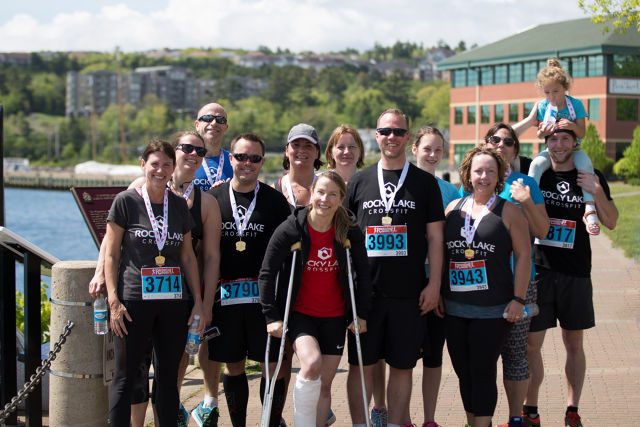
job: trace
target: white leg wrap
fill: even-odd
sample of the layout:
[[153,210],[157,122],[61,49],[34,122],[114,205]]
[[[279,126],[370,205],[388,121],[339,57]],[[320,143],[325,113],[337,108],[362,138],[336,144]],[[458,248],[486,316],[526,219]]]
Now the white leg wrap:
[[315,380],[306,380],[297,375],[294,391],[294,426],[299,427],[312,427],[316,425],[316,418],[317,408],[321,387],[321,379],[319,378]]

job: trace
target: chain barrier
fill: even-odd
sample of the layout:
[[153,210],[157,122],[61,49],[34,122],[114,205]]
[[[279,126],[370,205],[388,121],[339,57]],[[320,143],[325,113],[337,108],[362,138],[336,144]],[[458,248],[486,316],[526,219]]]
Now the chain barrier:
[[0,423],[5,421],[18,407],[38,385],[41,381],[43,377],[48,371],[51,364],[56,358],[72,329],[75,325],[72,321],[68,321],[61,334],[58,340],[54,345],[53,350],[49,351],[47,359],[42,360],[41,364],[31,376],[28,382],[24,384],[23,388],[19,391],[17,395],[11,399],[11,402],[6,404],[0,415]]

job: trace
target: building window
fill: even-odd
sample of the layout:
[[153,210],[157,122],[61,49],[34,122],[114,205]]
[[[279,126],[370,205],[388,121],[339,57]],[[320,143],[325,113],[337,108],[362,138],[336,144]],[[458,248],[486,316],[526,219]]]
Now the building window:
[[524,108],[523,109],[523,113],[524,117],[527,117],[533,108],[534,104],[533,102],[527,102],[523,104]]
[[533,144],[529,143],[520,143],[519,148],[519,155],[531,158],[533,157]]
[[588,102],[588,108],[589,120],[594,121],[599,120],[600,118],[600,99],[589,99]]
[[615,76],[619,76],[640,77],[640,55],[614,55],[613,59],[614,63],[614,68],[613,73]]
[[481,67],[480,71],[481,73],[480,77],[481,79],[481,85],[492,85],[493,83],[493,67],[489,66],[485,67]]
[[468,106],[467,109],[467,124],[475,124],[476,122],[476,107],[474,106]]
[[638,121],[638,99],[630,98],[618,98],[616,101],[616,120],[621,121]]
[[509,81],[510,83],[521,82],[522,80],[522,63],[518,63],[514,64],[510,64],[509,67]]
[[466,85],[466,69],[461,69],[459,70],[454,70],[453,75],[453,87],[465,87]]
[[494,118],[495,122],[504,122],[504,105],[502,104],[496,104],[494,108]]
[[459,125],[463,123],[463,107],[455,107],[454,112],[454,123],[457,125]]
[[457,166],[461,163],[464,158],[465,154],[470,150],[474,148],[474,144],[454,144],[454,162]]
[[587,76],[587,62],[586,57],[577,57],[571,58],[571,74],[573,78],[579,77],[583,77]]
[[471,68],[469,69],[468,70],[468,86],[475,86],[479,84],[479,70],[476,68]]
[[481,122],[482,124],[486,124],[490,123],[490,112],[491,106],[489,105],[482,105],[481,108]]
[[594,55],[588,57],[588,76],[600,76],[604,75],[603,64],[604,66],[604,60],[602,55]]
[[518,104],[509,104],[509,121],[510,123],[514,123],[518,122]]
[[527,62],[523,64],[524,70],[523,81],[534,81],[536,80],[537,72],[537,62]]
[[494,80],[495,84],[502,84],[507,83],[507,65],[499,65],[495,66],[495,73]]

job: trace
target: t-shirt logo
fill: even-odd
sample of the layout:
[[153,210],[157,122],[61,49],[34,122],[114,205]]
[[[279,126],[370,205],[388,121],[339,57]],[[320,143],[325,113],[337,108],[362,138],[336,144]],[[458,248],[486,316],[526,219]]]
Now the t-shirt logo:
[[156,216],[155,221],[156,219],[157,225],[159,230],[162,230],[164,227],[164,219],[163,215],[158,215],[160,216]]
[[396,185],[395,185],[391,183],[386,183],[384,187],[385,191],[385,196],[387,199],[387,200],[392,196],[396,189]]
[[561,194],[565,194],[570,191],[570,185],[569,183],[565,181],[562,181],[557,184],[557,189]]
[[247,210],[247,208],[243,206],[239,205],[237,206],[238,214],[239,218],[241,222],[244,221]]
[[332,255],[332,248],[322,247],[324,248],[319,249],[317,254],[318,258],[322,260],[326,260],[330,258]]

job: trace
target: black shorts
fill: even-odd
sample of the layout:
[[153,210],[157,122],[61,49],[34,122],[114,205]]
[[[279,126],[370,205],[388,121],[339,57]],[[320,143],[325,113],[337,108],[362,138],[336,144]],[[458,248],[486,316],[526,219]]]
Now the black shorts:
[[568,330],[584,330],[595,326],[592,283],[590,278],[570,276],[559,272],[555,272],[536,266],[537,293],[538,303],[540,310],[540,314],[532,318],[530,332],[536,332],[557,326],[557,320],[562,328]]
[[344,350],[345,342],[346,320],[345,316],[331,317],[320,317],[310,316],[293,310],[291,314],[288,325],[288,338],[293,344],[298,337],[306,335],[314,337],[318,342],[322,354],[327,355],[342,355]]
[[437,316],[433,310],[424,316],[425,328],[420,356],[423,361],[423,366],[429,368],[437,368],[442,366],[442,358],[445,339],[445,332],[444,319]]
[[[417,298],[406,298],[399,299],[379,297],[374,297],[371,310],[367,322],[367,332],[360,336],[362,351],[363,365],[373,365],[380,359],[385,359],[388,364],[397,369],[412,369],[416,365],[423,340],[425,321],[420,315]],[[354,334],[349,333],[349,364],[358,365],[355,338]]]
[[[224,306],[216,305],[211,326],[217,326],[220,331],[220,335],[208,341],[209,349],[209,359],[218,362],[231,363],[241,361],[246,357],[255,361],[264,362],[267,337],[266,324],[261,305],[254,303]],[[272,339],[269,359],[273,362],[277,361],[280,339]]]

